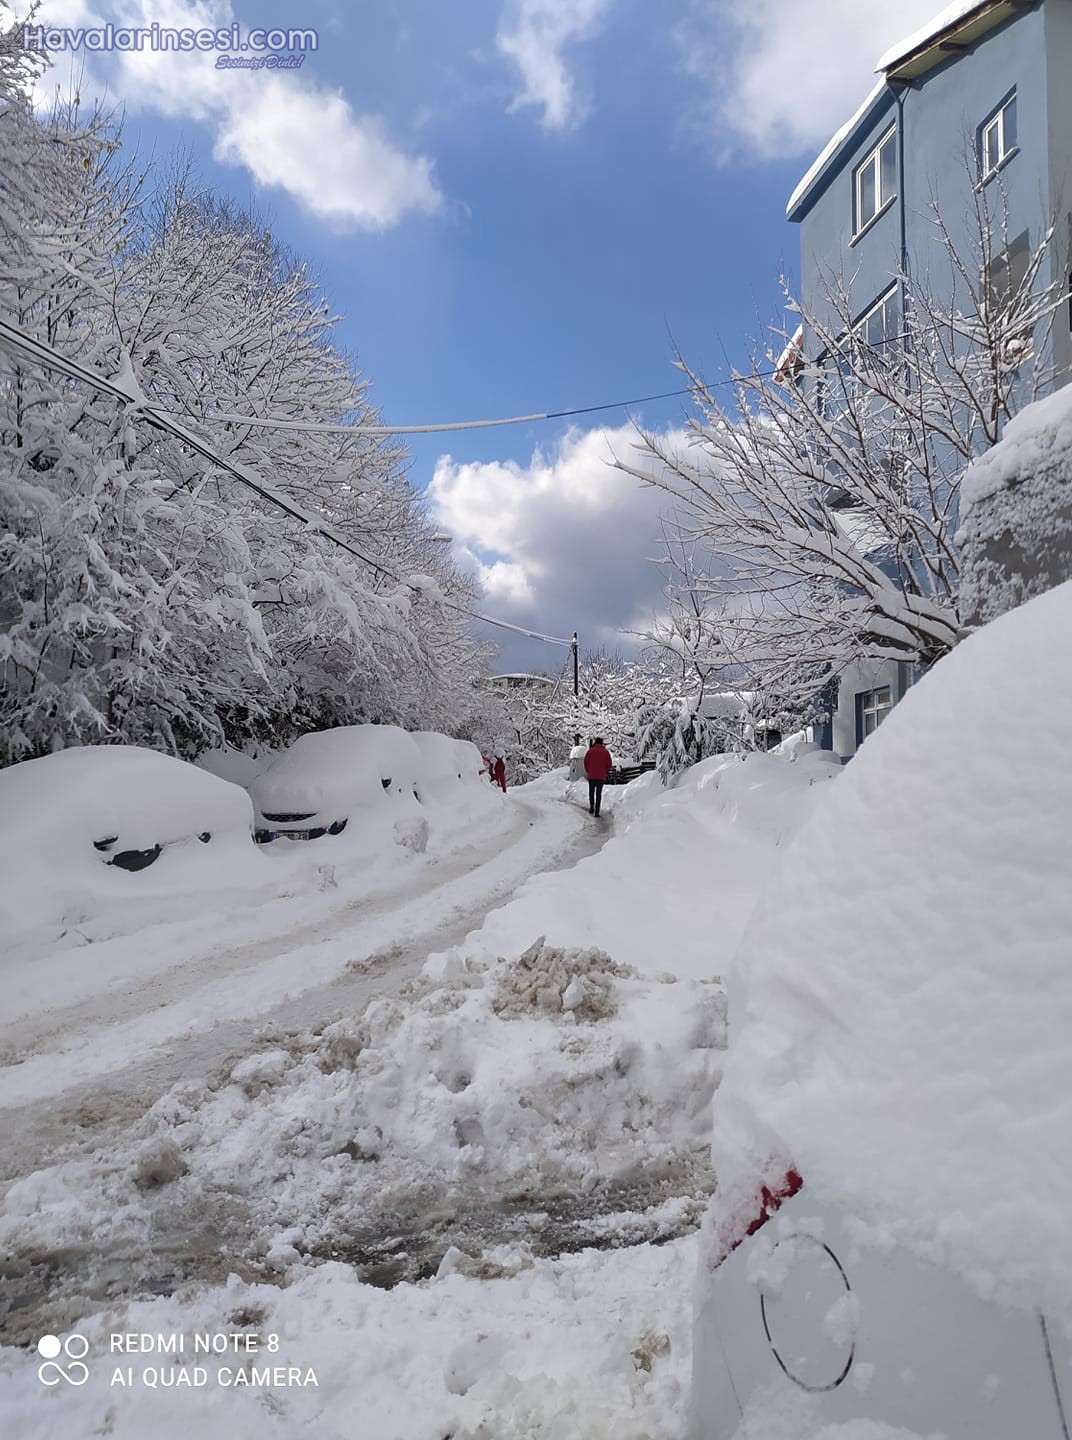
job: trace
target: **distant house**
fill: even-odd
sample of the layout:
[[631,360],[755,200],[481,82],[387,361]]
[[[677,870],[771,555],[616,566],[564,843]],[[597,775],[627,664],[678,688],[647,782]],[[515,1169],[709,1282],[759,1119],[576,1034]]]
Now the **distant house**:
[[[851,119],[833,136],[788,200],[787,215],[799,225],[802,310],[825,323],[832,315],[824,278],[837,273],[849,287],[856,331],[878,344],[900,332],[904,303],[897,277],[902,269],[926,267],[934,285],[942,273],[927,212],[936,198],[958,250],[969,254],[970,186],[987,186],[999,176],[1008,207],[1008,252],[994,258],[986,282],[999,286],[1021,279],[1042,225],[1060,208],[1062,215],[1051,249],[1051,280],[1070,297],[1056,316],[1047,363],[1053,389],[1066,384],[1072,365],[1072,210],[1072,0],[955,0],[929,24],[879,59],[879,81]],[[840,676],[825,740],[843,759],[852,755],[916,679],[913,664],[878,660],[859,664]],[[780,378],[793,379],[803,354],[820,361],[806,331],[796,334],[779,360]],[[845,521],[851,524],[851,495],[845,495]]]
[[522,690],[540,691],[553,689],[557,682],[554,678],[543,675],[517,672],[513,673],[504,673],[486,677],[484,684],[491,689],[507,691]]

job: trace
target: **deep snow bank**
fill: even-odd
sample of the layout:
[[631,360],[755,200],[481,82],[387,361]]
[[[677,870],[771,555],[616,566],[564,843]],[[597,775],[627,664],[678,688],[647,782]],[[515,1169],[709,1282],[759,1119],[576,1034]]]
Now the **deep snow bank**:
[[[477,939],[483,953],[510,953],[540,933],[556,944],[595,945],[643,973],[708,978],[719,976],[764,890],[776,856],[842,770],[832,756],[810,745],[783,753],[717,756],[691,768],[666,787],[654,773],[604,795],[604,819],[589,823],[612,825],[612,838],[602,850],[580,862],[574,871],[540,874],[527,883],[510,905],[489,916]],[[563,784],[561,773],[539,785]],[[584,786],[570,788],[578,796]]]
[[[778,901],[756,916],[729,971],[731,1048],[723,1084],[714,1101],[716,1163],[728,1186],[735,1154],[744,1176],[766,1149],[781,1147],[794,1159],[816,1199],[839,1200],[918,1253],[950,1264],[980,1292],[1072,1317],[1072,1248],[1068,1243],[1068,1195],[1072,1185],[1072,885],[1072,774],[1063,719],[1072,704],[1068,638],[1072,630],[1072,583],[999,619],[962,644],[913,690],[864,747],[788,851],[772,891]],[[1046,697],[1027,724],[1025,698]]]

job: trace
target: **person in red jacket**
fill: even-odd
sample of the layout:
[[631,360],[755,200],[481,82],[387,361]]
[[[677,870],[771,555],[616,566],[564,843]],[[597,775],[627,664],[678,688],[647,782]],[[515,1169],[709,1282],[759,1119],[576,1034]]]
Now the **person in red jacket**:
[[494,750],[495,759],[491,774],[493,783],[497,783],[505,794],[507,789],[506,780],[505,753],[501,747]]
[[584,768],[589,784],[589,809],[591,814],[599,817],[603,787],[613,766],[611,754],[604,744],[602,737],[597,736],[586,753],[584,759]]

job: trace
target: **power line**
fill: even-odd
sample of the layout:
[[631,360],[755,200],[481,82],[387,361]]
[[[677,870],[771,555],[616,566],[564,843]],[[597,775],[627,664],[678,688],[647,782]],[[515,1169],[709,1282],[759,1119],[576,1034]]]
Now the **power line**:
[[[399,585],[413,588],[413,584],[376,558],[365,553],[339,533],[334,527],[297,506],[248,467],[222,456],[172,414],[147,403],[131,373],[129,381],[124,372],[110,379],[90,367],[62,355],[51,346],[0,318],[0,345],[32,359],[46,367],[89,385],[133,408],[151,425],[172,435],[195,452],[232,476],[263,499]],[[573,640],[545,635],[478,612],[442,596],[442,602],[446,607],[493,626],[571,649]]]
[[691,388],[685,388],[631,399],[551,412],[541,412],[511,417],[407,426],[367,425],[333,425],[215,412],[201,418],[205,421],[305,433],[343,433],[379,437],[416,434],[426,434],[500,427],[565,418],[622,408],[692,394]]

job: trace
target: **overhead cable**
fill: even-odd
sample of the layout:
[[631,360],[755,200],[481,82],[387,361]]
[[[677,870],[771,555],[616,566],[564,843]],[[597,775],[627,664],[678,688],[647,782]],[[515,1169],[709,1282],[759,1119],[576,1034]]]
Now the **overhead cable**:
[[[347,540],[336,528],[296,505],[247,466],[221,455],[179,420],[173,413],[147,403],[132,376],[129,381],[122,375],[109,378],[88,366],[64,356],[49,345],[0,317],[0,346],[33,359],[41,365],[87,384],[125,404],[153,426],[171,434],[189,448],[232,476],[263,499],[399,585],[414,588],[412,582]],[[574,644],[571,639],[550,636],[488,616],[442,596],[443,605],[473,619],[535,639],[569,648]]]

